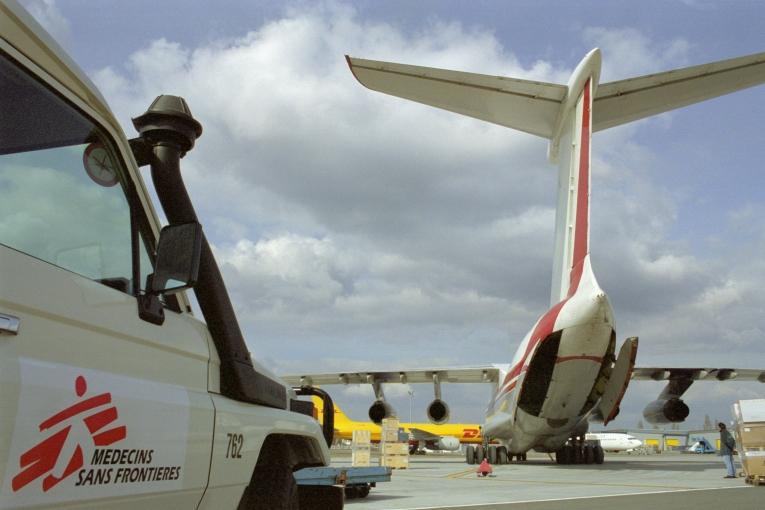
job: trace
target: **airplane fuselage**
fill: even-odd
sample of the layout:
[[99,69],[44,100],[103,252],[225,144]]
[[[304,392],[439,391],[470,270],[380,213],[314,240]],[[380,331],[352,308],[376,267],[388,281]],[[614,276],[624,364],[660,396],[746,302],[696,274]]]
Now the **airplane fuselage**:
[[590,268],[588,256],[584,262],[580,282],[573,294],[548,310],[537,322],[521,343],[511,364],[503,370],[488,409],[483,431],[485,436],[502,441],[511,453],[523,453],[533,448],[546,451],[556,451],[573,435],[583,435],[586,431],[586,420],[600,396],[598,382],[604,374],[604,367],[613,359],[615,340],[613,312],[606,294],[599,288]]

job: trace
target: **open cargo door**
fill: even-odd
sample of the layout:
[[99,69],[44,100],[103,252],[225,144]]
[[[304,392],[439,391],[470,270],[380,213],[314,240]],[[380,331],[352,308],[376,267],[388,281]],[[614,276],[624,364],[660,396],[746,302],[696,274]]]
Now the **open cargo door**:
[[600,413],[604,418],[604,426],[615,418],[618,413],[620,404],[630,381],[635,364],[638,345],[638,337],[630,337],[625,341],[620,350],[610,378],[603,395],[598,406]]

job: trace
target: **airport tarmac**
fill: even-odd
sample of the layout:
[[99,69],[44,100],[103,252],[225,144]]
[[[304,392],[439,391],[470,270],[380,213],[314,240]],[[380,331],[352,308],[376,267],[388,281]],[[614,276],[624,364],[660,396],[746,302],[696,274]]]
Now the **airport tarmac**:
[[[527,462],[494,467],[494,477],[478,478],[475,473],[476,466],[467,466],[461,456],[432,454],[421,456],[410,456],[410,469],[394,470],[391,482],[378,484],[365,499],[348,499],[346,508],[361,510],[394,509],[450,509],[491,510],[528,508],[534,510],[582,509],[643,510],[719,509],[726,508],[744,510],[765,508],[765,487],[752,487],[745,484],[742,478],[724,479],[724,466],[719,457],[713,455],[665,454],[645,455],[607,454],[604,465],[561,466],[550,461],[547,456],[531,453]],[[346,452],[333,452],[333,466],[350,466],[350,458]]]

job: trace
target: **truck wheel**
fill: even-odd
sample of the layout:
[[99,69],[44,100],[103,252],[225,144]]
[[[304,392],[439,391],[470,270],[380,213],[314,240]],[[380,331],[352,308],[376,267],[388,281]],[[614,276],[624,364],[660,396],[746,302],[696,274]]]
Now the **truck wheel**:
[[291,471],[286,469],[272,466],[266,467],[257,465],[254,471],[253,479],[259,482],[255,485],[249,485],[246,489],[243,497],[237,510],[300,510],[299,504],[298,487]]
[[475,463],[476,456],[475,455],[475,449],[473,445],[468,445],[465,450],[466,460],[467,464],[470,465],[474,465]]
[[[344,505],[345,493],[343,487],[331,486],[317,486],[301,485],[298,490],[299,498],[299,510],[342,510]],[[263,508],[272,508],[265,505]]]
[[365,498],[369,495],[371,488],[368,484],[363,485],[365,486],[359,487],[358,496],[361,498]]
[[485,451],[484,446],[480,445],[476,447],[476,462],[479,463],[483,461],[485,457]]

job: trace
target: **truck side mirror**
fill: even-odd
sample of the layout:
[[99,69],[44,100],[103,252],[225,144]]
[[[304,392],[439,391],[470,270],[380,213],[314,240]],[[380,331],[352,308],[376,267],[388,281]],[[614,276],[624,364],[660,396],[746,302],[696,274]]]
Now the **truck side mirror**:
[[147,293],[153,295],[174,293],[191,288],[196,284],[200,264],[202,235],[202,226],[197,222],[171,225],[166,226],[161,230],[157,247],[155,270],[147,289]]

